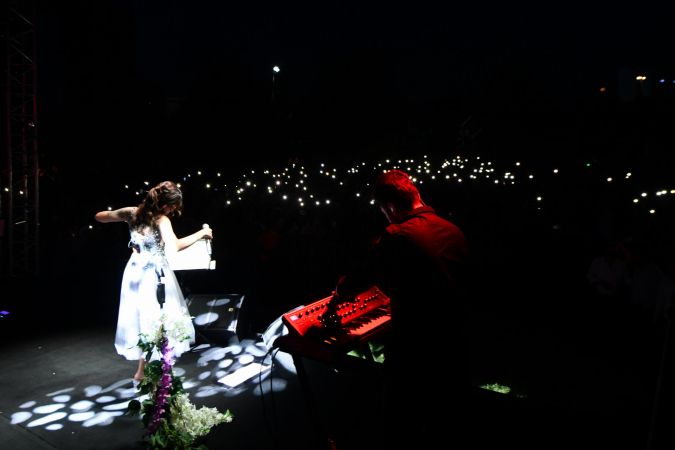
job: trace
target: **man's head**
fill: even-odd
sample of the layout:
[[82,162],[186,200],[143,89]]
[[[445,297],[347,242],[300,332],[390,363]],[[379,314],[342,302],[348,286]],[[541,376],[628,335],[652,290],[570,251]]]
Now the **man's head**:
[[424,206],[417,188],[408,174],[400,170],[390,170],[379,175],[375,182],[374,191],[373,191],[375,200],[379,205],[381,210],[385,215],[390,223],[396,223],[403,219],[409,212],[418,207]]

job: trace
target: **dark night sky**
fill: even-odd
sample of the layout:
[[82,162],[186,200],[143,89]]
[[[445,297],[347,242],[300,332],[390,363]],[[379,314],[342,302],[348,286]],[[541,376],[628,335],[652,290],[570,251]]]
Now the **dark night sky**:
[[[93,173],[115,170],[154,170],[217,163],[239,168],[262,157],[281,162],[292,156],[380,155],[389,152],[451,152],[457,144],[459,125],[471,117],[470,125],[481,132],[482,150],[542,148],[541,138],[574,134],[597,109],[597,88],[608,85],[615,100],[621,71],[647,70],[660,76],[675,76],[670,56],[672,37],[666,14],[644,3],[637,7],[564,4],[529,6],[505,2],[500,5],[408,2],[203,2],[106,0],[100,1],[43,2],[38,11],[38,30],[41,151],[45,160],[65,164],[89,159]],[[271,67],[277,63],[283,69],[273,85]],[[161,156],[168,150],[179,152],[178,162]],[[552,153],[567,142],[549,142]],[[101,154],[107,163],[98,171]]]

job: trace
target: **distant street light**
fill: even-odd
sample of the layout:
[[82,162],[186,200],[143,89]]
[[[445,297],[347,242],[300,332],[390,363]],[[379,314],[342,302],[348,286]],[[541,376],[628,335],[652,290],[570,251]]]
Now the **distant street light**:
[[276,85],[275,87],[276,76],[280,71],[280,67],[276,65],[271,69],[273,70],[272,85],[272,95],[271,99],[273,103],[275,99],[275,97]]

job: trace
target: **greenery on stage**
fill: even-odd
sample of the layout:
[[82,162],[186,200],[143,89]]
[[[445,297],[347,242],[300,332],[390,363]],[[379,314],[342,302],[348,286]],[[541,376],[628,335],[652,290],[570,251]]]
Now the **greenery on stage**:
[[[207,435],[215,425],[233,421],[233,415],[228,409],[223,414],[215,408],[204,407],[198,408],[190,401],[189,395],[183,388],[182,379],[174,374],[173,367],[175,361],[173,351],[169,343],[173,340],[180,341],[189,339],[184,324],[174,323],[167,327],[165,323],[165,316],[162,315],[157,331],[153,336],[141,335],[137,345],[144,351],[147,363],[144,370],[144,379],[138,384],[139,399],[130,400],[126,414],[140,414],[146,431],[144,442],[149,449],[166,449],[187,450],[206,449],[205,445],[199,443],[200,439]],[[159,355],[159,358],[153,359],[153,355]]]

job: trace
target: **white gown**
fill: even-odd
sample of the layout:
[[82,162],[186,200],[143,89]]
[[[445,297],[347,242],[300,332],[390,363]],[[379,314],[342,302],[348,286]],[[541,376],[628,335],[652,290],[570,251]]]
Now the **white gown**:
[[[164,246],[158,229],[147,227],[141,232],[131,229],[129,246],[134,249],[124,270],[121,287],[119,309],[115,341],[115,348],[119,354],[129,360],[137,360],[145,356],[137,344],[141,333],[146,334],[150,339],[157,334],[162,313],[164,313],[166,327],[170,329],[168,333],[169,345],[173,350],[174,357],[178,357],[195,343],[195,330],[183,295],[174,272],[169,267],[164,250]],[[157,297],[158,272],[164,275],[163,281],[165,285],[165,302],[161,309]],[[188,337],[184,340],[175,337],[177,327],[182,335]],[[150,359],[159,358],[159,354],[155,352]]]

